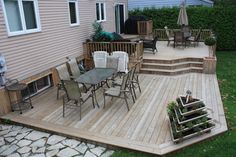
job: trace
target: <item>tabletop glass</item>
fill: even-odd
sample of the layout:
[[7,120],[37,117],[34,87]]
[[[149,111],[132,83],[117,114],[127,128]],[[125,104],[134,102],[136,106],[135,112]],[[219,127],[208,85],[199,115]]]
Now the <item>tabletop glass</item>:
[[76,80],[77,82],[81,83],[94,85],[98,84],[103,81],[107,79],[109,77],[113,75],[116,71],[115,69],[109,68],[95,68],[79,76]]

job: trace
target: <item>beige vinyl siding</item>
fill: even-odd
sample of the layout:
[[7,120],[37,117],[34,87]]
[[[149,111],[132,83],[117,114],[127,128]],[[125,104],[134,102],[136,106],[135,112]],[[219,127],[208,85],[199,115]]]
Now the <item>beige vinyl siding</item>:
[[[69,56],[70,57],[79,56],[83,54],[82,42],[89,38],[92,32],[92,24],[96,18],[95,7],[96,0],[78,0],[79,8],[79,14],[80,26],[70,26],[67,0],[58,0],[54,1],[50,0],[38,0],[39,6],[39,10],[41,26],[41,32],[34,33],[16,36],[8,37],[4,19],[2,7],[0,3],[0,52],[6,57],[8,71],[6,76],[11,79],[16,78],[20,80],[24,79],[39,73],[62,63],[66,61],[65,57]],[[114,1],[108,0],[106,2],[107,11],[106,9],[107,17],[107,21],[103,23],[105,31],[115,31],[114,10]],[[120,0],[125,2],[127,8],[127,4],[126,0]]]

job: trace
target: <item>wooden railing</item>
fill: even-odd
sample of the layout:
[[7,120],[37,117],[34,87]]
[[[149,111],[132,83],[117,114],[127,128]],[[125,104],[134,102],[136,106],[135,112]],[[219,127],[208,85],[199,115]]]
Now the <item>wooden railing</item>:
[[147,21],[139,21],[137,22],[138,34],[141,35],[148,35],[152,33],[153,29],[153,21],[151,20]]
[[113,52],[114,51],[123,51],[128,53],[130,60],[134,61],[134,62],[142,60],[143,54],[143,43],[141,42],[85,42],[84,44],[83,42],[84,55],[86,63],[88,67],[91,67],[93,63],[92,62],[92,53],[95,51],[106,51],[109,53]]
[[[167,40],[167,36],[165,30],[166,29],[154,29],[153,35],[154,37],[158,36],[158,40]],[[200,41],[203,41],[212,34],[212,31],[209,29],[202,29],[202,31],[200,35]],[[198,29],[192,29],[191,32],[192,36],[196,36],[198,31]],[[180,29],[173,29],[169,30],[172,32],[169,32],[173,34],[173,32],[180,31]]]

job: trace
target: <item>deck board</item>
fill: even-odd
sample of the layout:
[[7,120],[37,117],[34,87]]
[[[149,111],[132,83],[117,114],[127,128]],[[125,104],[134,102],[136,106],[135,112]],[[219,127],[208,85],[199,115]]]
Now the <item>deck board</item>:
[[[66,135],[72,136],[97,142],[131,149],[161,155],[174,151],[221,133],[227,130],[227,126],[226,122],[219,88],[216,75],[212,75],[193,73],[176,76],[166,76],[150,75],[140,74],[140,82],[142,90],[141,94],[137,89],[136,91],[138,98],[134,104],[130,98],[129,103],[130,111],[128,112],[124,102],[124,100],[116,98],[112,100],[109,98],[106,99],[106,107],[102,108],[104,102],[101,89],[97,91],[97,97],[100,107],[101,108],[93,108],[91,99],[82,106],[82,120],[79,122],[79,115],[75,109],[67,109],[65,118],[62,115],[62,99],[56,100],[56,89],[52,88],[45,92],[33,97],[33,101],[34,109],[24,111],[22,115],[18,113],[10,113],[2,117],[16,122]],[[194,97],[196,96],[202,99],[213,113],[209,115],[215,120],[216,126],[211,133],[205,134],[201,136],[187,140],[177,145],[172,142],[170,134],[166,109],[168,102],[175,100],[178,95],[184,94],[188,89],[192,91]]]

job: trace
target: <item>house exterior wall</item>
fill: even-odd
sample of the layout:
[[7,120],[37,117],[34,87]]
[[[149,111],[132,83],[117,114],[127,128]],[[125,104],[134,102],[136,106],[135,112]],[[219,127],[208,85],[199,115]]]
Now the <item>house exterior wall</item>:
[[[75,57],[83,54],[83,50],[82,43],[91,36],[93,30],[92,25],[96,18],[96,9],[95,3],[100,1],[92,0],[78,0],[80,26],[70,26],[69,19],[68,4],[68,0],[58,0],[54,1],[50,0],[38,0],[39,11],[41,26],[41,32],[34,33],[8,37],[1,1],[0,2],[0,52],[5,56],[8,70],[7,69],[6,77],[12,79],[17,79],[22,80],[56,66],[66,61],[66,57]],[[106,3],[106,21],[102,23],[105,31],[115,31],[115,16],[114,7],[115,3],[125,3],[127,14],[127,0],[100,0]]]
[[128,9],[131,10],[139,8],[140,9],[151,7],[159,8],[166,7],[171,7],[178,6],[184,1],[188,6],[190,5],[194,6],[199,5],[212,6],[213,4],[207,1],[197,0],[145,0],[147,1],[141,0],[129,0],[128,3]]

